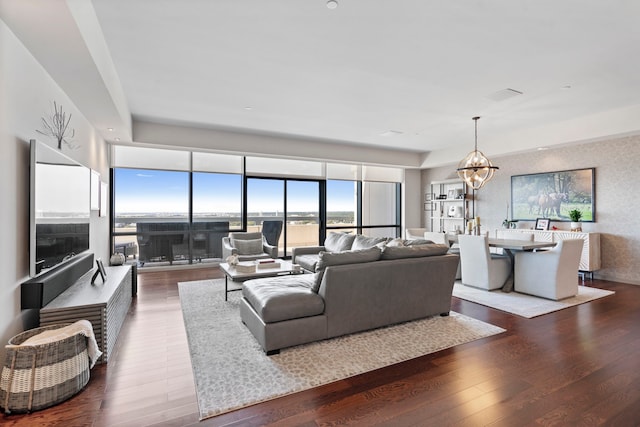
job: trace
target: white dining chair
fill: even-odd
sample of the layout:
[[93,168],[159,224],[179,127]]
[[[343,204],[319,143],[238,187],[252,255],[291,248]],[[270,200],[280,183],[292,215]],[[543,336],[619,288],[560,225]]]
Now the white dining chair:
[[488,239],[486,235],[477,236],[473,235],[459,235],[458,239],[460,250],[461,274],[462,284],[473,287],[490,290],[498,289],[502,287],[511,274],[511,264],[510,259],[504,256],[492,255],[489,250]]
[[425,228],[406,228],[405,233],[405,238],[408,240],[424,239],[424,233],[428,230]]
[[[454,253],[459,255],[459,249],[457,246],[454,248],[451,247],[451,243],[447,234],[439,232],[430,232],[428,231],[424,233],[424,239],[432,241],[437,244],[444,244],[450,247],[449,253]],[[457,269],[455,279],[460,281],[461,277],[461,266],[459,262]]]
[[581,239],[560,240],[555,247],[547,251],[533,252],[516,252],[515,257],[515,272],[514,291],[542,297],[554,300],[558,300],[574,296],[578,293],[578,286],[579,264],[584,241]]
[[422,239],[423,238],[429,240],[437,244],[445,244],[449,247],[449,242],[446,233],[424,231]]

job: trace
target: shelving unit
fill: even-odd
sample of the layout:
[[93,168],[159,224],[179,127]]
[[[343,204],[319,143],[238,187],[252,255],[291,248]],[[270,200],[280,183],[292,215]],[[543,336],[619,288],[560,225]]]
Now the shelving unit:
[[464,232],[469,215],[469,197],[467,193],[467,187],[464,181],[456,179],[435,181],[430,184],[430,192],[426,196],[425,205],[429,217],[430,231],[439,232],[456,233],[456,230]]

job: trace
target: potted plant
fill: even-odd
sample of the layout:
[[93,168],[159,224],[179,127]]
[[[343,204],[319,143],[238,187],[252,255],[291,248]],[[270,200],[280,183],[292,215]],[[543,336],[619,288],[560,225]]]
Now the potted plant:
[[569,212],[569,216],[571,220],[571,231],[581,231],[581,223],[580,221],[582,217],[582,213],[580,210],[574,209],[570,211]]

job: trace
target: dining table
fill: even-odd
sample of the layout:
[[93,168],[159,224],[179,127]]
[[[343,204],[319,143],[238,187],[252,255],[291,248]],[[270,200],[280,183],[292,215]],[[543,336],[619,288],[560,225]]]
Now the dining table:
[[515,258],[514,251],[531,251],[539,249],[546,249],[554,247],[557,243],[553,242],[533,241],[516,240],[510,239],[488,238],[489,247],[502,248],[505,254],[511,260],[511,271],[509,276],[502,288],[502,292],[510,292],[514,289],[515,273]]

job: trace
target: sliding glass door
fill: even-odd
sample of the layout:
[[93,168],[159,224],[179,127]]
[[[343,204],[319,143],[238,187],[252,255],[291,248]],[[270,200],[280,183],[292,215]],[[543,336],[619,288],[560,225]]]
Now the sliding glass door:
[[[267,228],[268,224],[276,224],[281,231],[285,216],[285,198],[284,194],[285,184],[283,180],[279,179],[257,178],[248,178],[246,187],[247,219],[247,232],[260,232]],[[284,252],[284,243],[282,232],[274,236],[270,236],[263,232],[269,243],[273,245],[277,242],[279,249],[279,256],[282,256]]]
[[[287,248],[303,246],[314,246],[319,244],[320,220],[320,185],[318,181],[308,181],[286,180],[286,187],[286,236]],[[291,254],[289,249],[287,255]]]
[[263,231],[268,241],[272,235],[278,231],[278,223],[282,226],[277,240],[279,249],[279,256],[290,256],[292,247],[315,245],[319,245],[320,215],[320,182],[315,180],[276,179],[271,178],[247,178],[246,192],[247,198],[247,231]]

